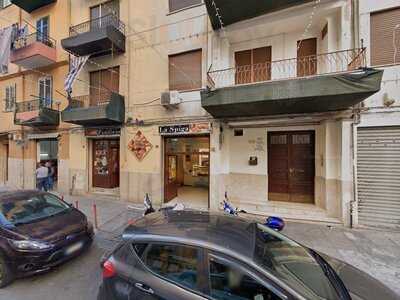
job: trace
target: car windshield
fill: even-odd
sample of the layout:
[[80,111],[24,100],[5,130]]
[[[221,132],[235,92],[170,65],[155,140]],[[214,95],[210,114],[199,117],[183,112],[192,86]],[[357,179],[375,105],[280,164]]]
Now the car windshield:
[[0,207],[0,212],[3,218],[12,224],[17,225],[30,223],[53,216],[71,209],[68,205],[55,196],[50,194],[35,194],[34,196],[21,198],[10,198],[10,200],[2,200]]
[[315,258],[311,254],[308,249],[263,225],[257,224],[255,247],[255,256],[256,262],[263,266],[270,273],[281,280],[308,299],[327,299],[331,300],[340,298],[333,284],[326,274],[325,270]]

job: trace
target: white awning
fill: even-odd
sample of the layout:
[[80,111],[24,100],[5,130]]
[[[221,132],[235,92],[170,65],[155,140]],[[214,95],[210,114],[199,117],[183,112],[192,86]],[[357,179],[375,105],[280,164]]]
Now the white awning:
[[57,133],[51,133],[33,134],[28,134],[28,139],[31,140],[47,139],[51,139],[58,138],[60,134],[61,133],[55,132]]

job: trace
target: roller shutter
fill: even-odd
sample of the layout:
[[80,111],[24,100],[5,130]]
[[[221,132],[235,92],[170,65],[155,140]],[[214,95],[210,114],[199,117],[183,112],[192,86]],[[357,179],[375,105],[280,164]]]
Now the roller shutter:
[[371,14],[371,45],[370,49],[371,53],[371,62],[373,66],[400,63],[400,55],[395,56],[395,48],[393,45],[394,42],[400,48],[400,39],[398,31],[397,35],[393,36],[400,19],[400,7],[397,8],[378,12]]
[[400,229],[400,127],[376,127],[372,128],[358,128],[357,157],[357,182],[358,204],[358,221],[359,225],[382,227],[391,227]]

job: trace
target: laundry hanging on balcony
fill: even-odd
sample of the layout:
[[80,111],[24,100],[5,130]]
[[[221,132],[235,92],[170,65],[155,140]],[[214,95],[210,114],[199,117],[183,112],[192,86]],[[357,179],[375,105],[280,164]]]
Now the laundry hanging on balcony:
[[70,64],[70,69],[65,81],[64,87],[69,96],[71,95],[72,91],[72,87],[75,80],[85,65],[87,61],[89,58],[89,56],[81,56],[77,57],[73,56],[71,59]]
[[10,59],[11,48],[13,27],[11,26],[0,30],[0,73],[3,74],[8,72],[8,67]]
[[25,42],[29,32],[29,31],[27,23],[25,26],[21,27],[20,28],[18,24],[14,24],[12,25],[11,44],[11,49],[13,49],[15,45],[16,42],[21,40]]

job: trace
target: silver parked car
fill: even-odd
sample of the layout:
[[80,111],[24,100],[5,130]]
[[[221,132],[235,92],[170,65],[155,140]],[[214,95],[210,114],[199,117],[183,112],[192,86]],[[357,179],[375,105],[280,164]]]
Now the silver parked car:
[[230,215],[191,211],[165,211],[148,215],[127,228],[123,235],[123,242],[109,255],[102,261],[103,281],[99,291],[98,299],[144,299],[148,300],[163,299],[169,300],[190,299],[240,300],[244,299],[259,300],[292,299],[383,299],[387,300],[400,299],[393,292],[367,274],[349,265],[316,252],[293,241],[261,224]]

